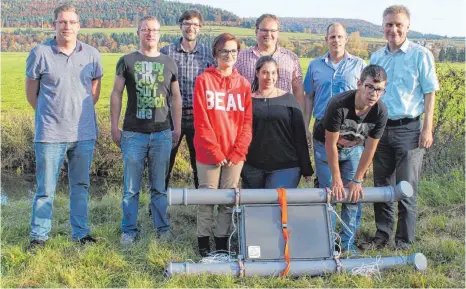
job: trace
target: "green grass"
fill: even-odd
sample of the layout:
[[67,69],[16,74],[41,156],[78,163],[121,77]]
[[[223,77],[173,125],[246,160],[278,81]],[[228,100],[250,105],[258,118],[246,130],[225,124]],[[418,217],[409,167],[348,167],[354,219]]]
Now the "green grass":
[[[1,64],[2,70],[1,75],[2,83],[1,90],[2,96],[1,101],[2,109],[2,113],[24,112],[32,115],[33,111],[27,101],[24,89],[25,69],[28,53],[24,52],[1,52]],[[96,105],[96,109],[99,114],[109,114],[109,107],[110,103],[109,98],[113,85],[116,63],[123,53],[110,53],[106,54],[102,54],[102,58],[104,71],[104,75],[102,79],[102,85],[100,99]],[[300,61],[304,76],[311,58],[301,58]]]
[[[90,225],[93,235],[101,239],[97,244],[81,246],[71,241],[68,220],[68,199],[65,183],[59,186],[54,206],[53,228],[45,249],[32,254],[25,251],[28,240],[31,197],[15,191],[24,189],[21,185],[8,187],[10,195],[21,195],[2,207],[1,240],[2,245],[1,258],[1,287],[192,287],[267,287],[271,288],[284,287],[396,287],[434,287],[441,288],[454,287],[465,288],[464,253],[465,224],[464,205],[464,175],[459,172],[447,175],[435,180],[421,181],[419,200],[419,213],[415,245],[406,254],[417,252],[425,254],[428,260],[428,268],[426,272],[416,272],[413,268],[405,267],[395,268],[382,272],[382,280],[346,274],[336,274],[320,277],[281,278],[273,277],[235,278],[231,276],[176,276],[170,279],[165,279],[162,274],[168,262],[199,261],[196,253],[195,206],[169,208],[169,215],[176,238],[169,242],[158,241],[155,236],[147,211],[149,199],[146,186],[141,194],[138,226],[141,231],[141,237],[133,247],[126,248],[119,245],[119,229],[121,217],[121,185],[99,181],[99,193],[91,192],[90,201]],[[371,204],[365,204],[362,226],[357,239],[365,239],[374,233],[373,213]],[[438,191],[434,184],[442,184],[442,192],[448,192],[450,199],[432,207],[432,201],[438,198]],[[371,251],[363,253],[373,257],[377,255],[388,256],[403,254],[389,248],[381,251]],[[14,176],[7,182],[15,182]]]

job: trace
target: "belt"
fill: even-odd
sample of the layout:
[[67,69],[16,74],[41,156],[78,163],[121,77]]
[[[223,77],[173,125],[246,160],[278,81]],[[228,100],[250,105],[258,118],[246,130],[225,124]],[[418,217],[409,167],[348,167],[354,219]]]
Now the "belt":
[[412,122],[418,121],[420,118],[420,116],[419,116],[415,118],[405,118],[394,120],[388,119],[386,125],[387,126],[393,127],[400,126],[408,124]]
[[194,113],[193,109],[183,109],[182,112],[183,115],[192,115]]

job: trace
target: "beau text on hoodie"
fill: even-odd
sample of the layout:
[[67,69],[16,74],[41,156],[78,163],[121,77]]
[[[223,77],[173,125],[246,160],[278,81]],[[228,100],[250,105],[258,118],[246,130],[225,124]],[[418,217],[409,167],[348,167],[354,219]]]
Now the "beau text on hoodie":
[[219,92],[207,90],[206,89],[205,94],[207,105],[207,110],[234,111],[243,111],[245,110],[244,106],[241,101],[242,95],[238,93],[236,96],[230,92],[227,96],[225,92]]

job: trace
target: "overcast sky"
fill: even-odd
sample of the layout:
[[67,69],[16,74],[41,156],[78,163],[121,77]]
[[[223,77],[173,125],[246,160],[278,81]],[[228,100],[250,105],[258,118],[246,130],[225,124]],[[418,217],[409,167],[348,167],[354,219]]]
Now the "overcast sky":
[[395,4],[402,4],[408,7],[411,12],[411,29],[423,33],[428,33],[451,36],[465,36],[466,17],[464,0],[402,0],[398,1],[386,0],[323,0],[319,1],[311,0],[181,0],[181,2],[210,5],[210,6],[227,10],[241,17],[257,17],[265,13],[271,13],[281,17],[349,18],[365,20],[378,25],[382,24],[382,15],[383,11],[387,6]]

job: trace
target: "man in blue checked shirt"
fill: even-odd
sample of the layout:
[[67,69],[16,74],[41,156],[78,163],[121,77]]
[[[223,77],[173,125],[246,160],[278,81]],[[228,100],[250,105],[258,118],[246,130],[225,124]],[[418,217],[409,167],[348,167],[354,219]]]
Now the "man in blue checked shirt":
[[203,44],[196,42],[202,25],[203,19],[201,13],[195,9],[191,9],[186,11],[180,16],[179,21],[182,37],[177,41],[169,45],[162,48],[160,52],[172,58],[176,62],[178,69],[179,84],[182,97],[182,112],[181,135],[179,140],[171,152],[169,171],[166,178],[166,187],[168,187],[171,172],[174,165],[177,152],[183,138],[185,135],[190,157],[190,161],[193,172],[195,188],[199,186],[197,174],[195,153],[193,141],[194,136],[193,113],[193,92],[195,81],[197,76],[214,63],[211,53],[211,49]]
[[[365,63],[361,58],[354,56],[347,52],[345,48],[348,41],[348,36],[345,27],[340,23],[333,23],[327,27],[327,32],[325,38],[329,49],[326,54],[311,61],[308,68],[304,81],[305,98],[306,102],[305,113],[305,123],[309,127],[312,115],[314,115],[315,121],[312,133],[307,128],[308,138],[308,142],[313,146],[314,156],[316,160],[315,148],[312,144],[319,141],[312,138],[319,122],[323,120],[328,102],[332,97],[345,91],[354,90],[358,88],[357,84],[362,71],[365,67]],[[356,229],[359,228],[362,207],[359,203],[356,221]],[[321,187],[321,184],[328,184],[331,180],[322,180],[316,179],[315,183],[315,187]],[[347,204],[342,204],[342,216],[349,216]],[[344,230],[342,239],[345,243],[350,238],[350,234]],[[360,155],[355,158],[360,158]]]
[[[382,98],[388,109],[388,121],[373,160],[375,186],[389,186],[404,180],[410,182],[414,190],[413,197],[398,201],[398,221],[395,236],[396,248],[405,250],[414,242],[416,219],[418,183],[425,149],[430,147],[433,142],[432,130],[435,99],[435,91],[439,89],[439,85],[435,70],[434,58],[429,50],[417,44],[410,42],[407,38],[410,25],[410,13],[406,7],[399,5],[394,5],[385,9],[383,16],[383,28],[387,44],[371,56],[370,63],[382,66],[388,75],[388,85],[386,89],[386,93]],[[375,203],[374,207],[377,232],[374,238],[367,243],[361,245],[361,249],[379,249],[386,246],[393,234],[395,219],[395,203]],[[423,121],[419,118],[424,113]]]

